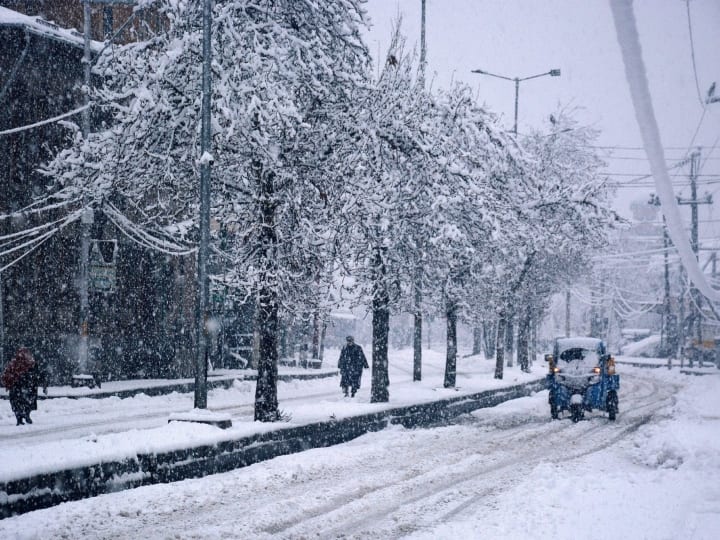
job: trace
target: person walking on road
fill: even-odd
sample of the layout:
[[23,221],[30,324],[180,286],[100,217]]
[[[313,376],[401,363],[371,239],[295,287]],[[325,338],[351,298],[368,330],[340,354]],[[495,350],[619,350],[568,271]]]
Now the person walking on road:
[[338,364],[341,374],[341,379],[340,386],[342,387],[344,396],[348,397],[348,388],[353,398],[360,386],[363,368],[369,368],[365,355],[361,347],[355,343],[353,336],[347,336],[346,340],[346,344],[342,349]]
[[38,387],[41,383],[44,391],[47,395],[47,378],[44,371],[35,360],[29,349],[23,347],[18,350],[15,356],[6,366],[0,378],[2,385],[8,390],[10,403],[17,420],[17,426],[26,423],[31,424],[30,411],[37,409],[37,393]]

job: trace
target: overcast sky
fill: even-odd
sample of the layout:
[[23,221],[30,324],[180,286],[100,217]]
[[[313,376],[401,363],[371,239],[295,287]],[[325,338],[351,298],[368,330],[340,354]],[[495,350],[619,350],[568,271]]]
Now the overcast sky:
[[[542,125],[544,120],[560,106],[578,109],[575,116],[582,123],[594,126],[601,131],[598,144],[613,147],[641,147],[641,141],[635,118],[608,0],[427,0],[428,73],[434,87],[448,87],[453,79],[467,82],[477,90],[480,101],[501,116],[508,129],[512,128],[514,112],[514,82],[470,73],[477,68],[504,76],[521,78],[560,68],[561,77],[543,77],[519,83],[519,132]],[[693,65],[686,0],[634,0],[635,12],[655,110],[668,163],[684,156],[689,144],[702,145],[703,175],[720,175],[720,102],[708,107],[703,117],[697,85],[704,98],[713,81],[718,81],[720,94],[720,0],[689,0],[696,70]],[[393,21],[400,13],[408,47],[419,51],[421,0],[368,0],[366,7],[372,23],[367,41],[373,56],[385,56]],[[642,151],[619,148],[608,159],[608,172],[614,182],[628,183],[634,174],[650,172]],[[629,199],[644,198],[653,190],[649,187],[642,190],[619,188],[618,207],[626,213]],[[712,176],[703,176],[699,194],[714,192],[720,206],[720,183],[712,183]],[[678,192],[688,180],[676,177]],[[705,220],[720,213],[706,210]],[[634,180],[635,184],[650,184],[651,180]],[[674,172],[688,174],[688,167]]]

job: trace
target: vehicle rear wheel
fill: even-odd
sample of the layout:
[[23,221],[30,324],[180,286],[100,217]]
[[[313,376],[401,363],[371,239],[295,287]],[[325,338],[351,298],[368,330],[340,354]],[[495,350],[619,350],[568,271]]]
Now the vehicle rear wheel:
[[579,422],[579,420],[581,420],[583,416],[583,412],[582,405],[578,404],[573,404],[570,406],[571,420],[575,423]]
[[558,419],[559,415],[558,409],[556,404],[553,402],[550,403],[550,408],[551,418],[554,420]]
[[618,399],[617,392],[613,390],[609,391],[608,392],[606,400],[606,409],[608,413],[608,419],[611,421],[615,421],[618,410]]

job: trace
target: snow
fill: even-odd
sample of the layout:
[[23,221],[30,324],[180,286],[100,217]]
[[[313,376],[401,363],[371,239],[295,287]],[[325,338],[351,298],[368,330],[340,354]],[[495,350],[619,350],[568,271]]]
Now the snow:
[[601,340],[595,338],[577,337],[570,338],[558,338],[559,353],[572,348],[577,348],[595,351],[600,341]]
[[[43,36],[58,39],[65,42],[83,47],[84,43],[83,35],[75,30],[61,28],[51,22],[45,21],[39,17],[28,16],[4,7],[0,7],[0,25],[5,25],[9,26],[14,25],[22,26],[32,33]],[[103,47],[102,43],[95,41],[91,41],[91,47],[95,52],[99,52]]]
[[[620,367],[623,380],[619,420],[613,424],[594,412],[579,424],[549,420],[546,392],[477,411],[449,425],[415,430],[394,427],[336,446],[285,456],[223,474],[163,485],[155,485],[56,506],[0,521],[0,534],[7,538],[65,537],[110,538],[146,537],[203,538],[400,538],[423,539],[490,538],[567,540],[578,538],[715,539],[720,526],[720,404],[720,376],[687,377],[677,371]],[[354,400],[340,398],[336,379],[290,383],[281,387],[281,405],[292,396],[301,397],[292,410],[309,416],[313,405],[322,413],[349,414],[375,406],[367,402],[367,388]],[[411,370],[411,350],[391,352],[391,401],[402,401],[414,386],[402,377]],[[461,387],[490,385],[492,362],[472,357],[459,359]],[[162,427],[167,437],[189,441],[211,437],[222,431],[208,426],[175,423]],[[456,391],[433,388],[442,375],[442,353],[425,351],[427,383],[423,382],[421,395]],[[162,443],[139,429],[116,435],[113,443],[137,439],[158,450]],[[237,388],[212,392],[209,401],[214,406],[251,389],[245,382]],[[26,428],[38,430],[45,420],[62,415],[60,407],[54,413],[38,411],[38,423]],[[178,396],[145,398],[158,407],[176,400]],[[102,407],[120,409],[130,400],[110,400]],[[98,436],[95,445],[111,445],[110,439]],[[254,430],[273,428],[263,424],[247,422]],[[330,393],[319,400],[315,393],[326,390]],[[521,376],[510,369],[507,379]],[[10,451],[0,458],[4,468]],[[53,402],[41,403],[41,409],[52,406]]]
[[[193,394],[174,394],[158,397],[149,397],[141,394],[129,399],[54,399],[40,402],[38,411],[33,414],[34,423],[21,431],[15,426],[14,418],[7,404],[0,412],[0,435],[5,441],[0,447],[0,482],[64,468],[80,467],[101,461],[132,459],[139,453],[160,453],[197,445],[210,445],[257,433],[308,423],[381,411],[400,406],[432,401],[461,393],[470,394],[493,388],[500,388],[538,379],[541,375],[510,371],[503,381],[493,380],[494,363],[473,358],[458,360],[457,389],[443,389],[444,352],[425,351],[425,380],[418,384],[412,382],[412,350],[391,354],[391,399],[389,403],[369,403],[370,370],[365,370],[362,387],[355,399],[343,399],[339,385],[339,376],[307,381],[279,382],[278,391],[281,411],[290,417],[289,422],[268,424],[253,422],[254,383],[238,380],[229,390],[214,390],[209,393],[208,412],[229,414],[234,426],[226,429],[167,421],[175,415],[187,413],[192,407]],[[142,384],[155,385],[149,381],[136,381],[132,383],[105,383],[100,391],[127,386],[132,388]],[[51,387],[49,395],[65,395],[74,390],[78,396],[96,391],[84,388],[58,390]],[[326,365],[335,365],[340,351],[328,349]],[[65,424],[65,429],[47,429],[54,424]],[[300,369],[282,368],[290,373],[308,372]]]
[[650,351],[654,351],[662,340],[660,335],[655,334],[634,342],[626,344],[622,348],[623,355],[630,356],[642,356],[644,352]]

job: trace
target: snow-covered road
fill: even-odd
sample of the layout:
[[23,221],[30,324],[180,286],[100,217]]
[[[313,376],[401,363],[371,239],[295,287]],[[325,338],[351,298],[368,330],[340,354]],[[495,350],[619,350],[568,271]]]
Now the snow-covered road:
[[340,445],[279,458],[228,473],[166,485],[157,485],[66,504],[0,521],[4,537],[169,538],[577,538],[715,538],[720,522],[720,457],[718,377],[689,378],[672,371],[629,369],[622,374],[621,413],[616,424],[592,413],[581,423],[549,420],[546,392],[478,411],[444,427],[411,430],[395,427]]

